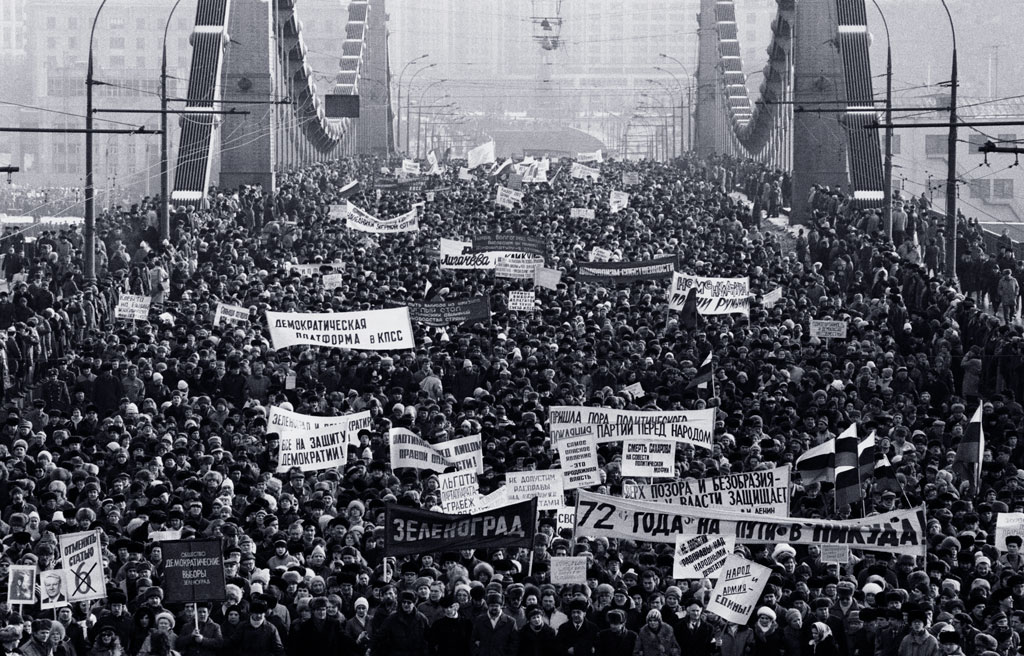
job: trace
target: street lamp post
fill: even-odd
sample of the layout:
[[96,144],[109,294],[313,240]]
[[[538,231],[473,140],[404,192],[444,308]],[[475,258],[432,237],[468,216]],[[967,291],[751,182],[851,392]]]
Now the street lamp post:
[[402,88],[402,80],[407,68],[411,65],[429,56],[429,54],[424,54],[411,60],[404,65],[399,75],[397,87],[397,101],[396,124],[396,148],[401,139],[401,124],[402,96],[401,92]]
[[951,30],[953,43],[950,86],[951,86],[949,128],[948,139],[948,165],[946,189],[946,264],[947,274],[952,280],[956,280],[956,260],[957,218],[956,199],[957,187],[956,164],[957,134],[957,90],[958,82],[957,59],[957,44],[955,27],[945,0],[940,0],[946,12]]
[[885,115],[886,128],[885,133],[885,149],[883,190],[884,196],[884,217],[887,227],[888,238],[891,242],[893,235],[893,228],[892,219],[893,211],[892,204],[893,200],[892,179],[892,141],[893,137],[892,118],[892,56],[890,35],[886,19],[877,1],[872,0],[882,19],[887,40],[886,86]]
[[432,63],[414,71],[410,79],[409,85],[409,92],[407,93],[406,104],[406,115],[405,119],[406,125],[405,151],[405,155],[409,156],[410,128],[410,109],[413,84],[416,77],[423,71],[436,67],[436,64]]
[[[671,112],[671,140],[672,144],[671,153],[671,157],[676,157],[677,153],[676,130],[676,115],[673,94],[670,88],[660,81],[649,77],[646,81],[659,85],[664,89],[669,100],[669,108]],[[680,125],[680,132],[682,129],[682,125]]]
[[[420,94],[419,105],[421,107],[423,103],[426,92],[433,87],[437,85],[449,81],[446,79],[439,79],[427,85]],[[420,138],[421,130],[419,120],[420,113],[418,110],[417,135],[417,150],[416,152],[417,160],[420,156]],[[410,96],[412,90],[410,85]]]
[[170,24],[175,11],[182,0],[176,0],[168,16],[165,26],[163,38],[161,69],[161,144],[160,165],[161,186],[160,227],[161,240],[170,239],[169,165],[168,132],[167,55],[167,39]]
[[[691,147],[693,140],[690,134],[690,127],[693,123],[692,116],[690,116],[690,110],[692,103],[688,98],[686,104],[683,104],[682,92],[683,86],[677,82],[680,88],[680,110],[682,115],[686,117],[686,129],[681,136],[681,148],[685,150],[686,144],[682,143],[683,134],[687,137],[690,143]],[[693,77],[687,67],[678,59],[663,53],[659,53],[659,57],[672,61],[677,64],[687,77],[692,81]],[[688,97],[692,89],[692,84],[685,86]],[[666,69],[660,69],[670,74],[672,73]]]
[[[689,132],[689,128],[683,125],[684,121],[683,117],[687,117],[687,105],[684,105],[683,98],[683,92],[684,86],[676,75],[671,71],[663,67],[655,66],[655,69],[670,75],[678,88],[680,95],[681,134],[680,145],[681,150],[685,150],[685,145],[683,142],[682,135],[687,135]],[[690,87],[684,87],[688,89]]]
[[95,253],[96,249],[95,220],[95,193],[93,175],[93,103],[94,67],[93,46],[95,30],[100,13],[108,0],[102,0],[95,14],[90,33],[86,80],[86,84],[85,151],[86,162],[85,181],[84,254],[84,277],[87,282],[92,283],[96,281]]

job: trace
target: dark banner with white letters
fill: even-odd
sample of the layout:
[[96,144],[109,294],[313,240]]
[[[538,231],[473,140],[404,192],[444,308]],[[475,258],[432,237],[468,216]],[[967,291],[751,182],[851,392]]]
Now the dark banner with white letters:
[[395,504],[386,504],[386,512],[384,544],[386,556],[403,556],[434,552],[507,547],[531,547],[536,529],[537,498],[526,501],[474,514],[454,515],[426,511]]

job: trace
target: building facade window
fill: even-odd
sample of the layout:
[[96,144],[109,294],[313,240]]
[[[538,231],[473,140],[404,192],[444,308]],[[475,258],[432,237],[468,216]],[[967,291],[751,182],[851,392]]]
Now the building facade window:
[[1011,177],[1010,179],[994,179],[992,182],[992,196],[994,199],[1007,200],[1014,198],[1014,181]]
[[925,153],[927,157],[941,157],[947,155],[947,135],[926,135],[925,140]]
[[969,182],[970,197],[976,199],[987,199],[990,197],[991,189],[991,180],[987,179],[976,179]]

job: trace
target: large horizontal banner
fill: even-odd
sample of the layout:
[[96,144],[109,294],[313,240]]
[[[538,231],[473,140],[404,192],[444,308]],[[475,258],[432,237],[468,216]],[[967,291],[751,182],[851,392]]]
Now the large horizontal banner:
[[279,349],[297,345],[334,346],[356,350],[374,350],[379,351],[409,349],[416,347],[408,307],[355,312],[335,313],[305,313],[265,312],[274,349]]
[[409,301],[408,307],[411,320],[432,326],[443,327],[455,323],[460,323],[473,320],[486,321],[490,319],[490,308],[489,299],[485,297],[477,297],[469,299],[460,299],[449,301]]
[[921,515],[915,510],[902,510],[855,520],[838,521],[754,516],[693,507],[681,508],[657,502],[640,502],[578,490],[576,536],[621,538],[674,544],[676,535],[733,536],[741,544],[784,542],[791,544],[845,544],[857,549],[916,555],[923,555],[925,540]]
[[656,257],[650,260],[633,262],[592,262],[580,264],[577,278],[582,281],[591,282],[630,282],[644,280],[650,280],[667,279],[672,277],[677,258],[674,254]]
[[452,239],[440,238],[440,265],[442,269],[463,270],[489,270],[494,269],[496,260],[500,253],[474,253],[472,243]]
[[789,467],[784,466],[768,470],[760,470],[699,479],[688,478],[675,481],[645,485],[623,484],[623,497],[631,500],[661,502],[690,507],[782,517],[789,517],[790,473]]
[[684,411],[630,411],[582,406],[552,406],[549,415],[551,438],[555,445],[562,439],[580,435],[587,425],[594,423],[597,443],[620,441],[627,438],[641,438],[645,437],[671,439],[711,449],[714,428],[715,408]]
[[749,278],[711,278],[674,273],[669,308],[680,311],[684,306],[687,294],[691,288],[696,288],[697,310],[700,315],[716,315],[737,313],[749,314],[750,300]]
[[536,530],[537,502],[536,498],[523,502],[469,515],[451,515],[427,511],[391,503],[386,504],[386,514],[384,536],[384,551],[386,556],[402,556],[473,549],[479,550],[497,548],[531,547]]
[[349,202],[347,206],[348,212],[346,216],[346,227],[358,231],[376,234],[386,234],[414,232],[419,230],[419,212],[415,208],[406,213],[391,219],[381,220]]
[[344,262],[334,262],[328,263],[295,264],[290,263],[286,265],[289,271],[298,273],[300,277],[310,277],[314,275],[324,275],[332,273],[344,273],[346,265]]
[[544,238],[512,233],[497,233],[474,237],[472,243],[473,252],[489,252],[500,251],[514,253],[528,253],[541,256],[545,256],[547,244]]
[[390,452],[390,464],[392,469],[407,468],[424,469],[442,473],[451,466],[447,458],[438,451],[430,444],[414,433],[404,428],[391,428],[388,433]]
[[589,178],[596,181],[600,178],[600,171],[595,168],[589,167],[579,163],[573,163],[570,169],[570,177],[574,179],[580,179]]

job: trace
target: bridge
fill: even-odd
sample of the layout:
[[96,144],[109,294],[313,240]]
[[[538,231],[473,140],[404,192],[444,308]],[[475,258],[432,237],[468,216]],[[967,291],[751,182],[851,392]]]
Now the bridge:
[[[388,80],[384,0],[197,0],[186,108],[192,112],[183,121],[171,200],[178,202],[203,201],[214,179],[225,189],[249,184],[274,189],[277,171],[352,154],[388,151],[392,140],[389,109],[388,84],[379,81]],[[310,50],[299,14],[305,9],[312,20],[325,11],[348,11],[344,32],[326,42],[334,46],[338,69],[331,92],[322,99],[318,92]],[[359,112],[360,99],[372,98],[371,111]],[[213,113],[226,108],[246,109],[246,114]]]
[[882,205],[884,197],[882,158],[877,130],[864,128],[877,119],[868,51],[869,41],[865,0],[817,0],[810,2],[779,0],[758,98],[750,99],[740,51],[734,0],[701,0],[698,29],[699,39],[695,125],[697,153],[704,155],[719,153],[751,157],[792,174],[793,200],[791,215],[798,220],[807,215],[806,200],[812,183],[840,187],[863,206]]

